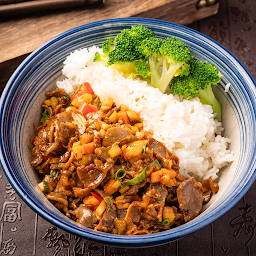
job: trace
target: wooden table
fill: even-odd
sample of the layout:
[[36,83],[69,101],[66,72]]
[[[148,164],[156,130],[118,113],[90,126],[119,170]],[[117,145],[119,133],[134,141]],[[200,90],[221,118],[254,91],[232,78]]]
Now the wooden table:
[[[256,239],[255,235],[256,231],[256,184],[254,184],[240,202],[221,218],[212,224],[201,230],[193,234],[174,242],[162,246],[140,249],[125,249],[102,245],[70,234],[54,226],[43,219],[28,207],[19,197],[8,182],[1,168],[0,171],[0,208],[2,211],[0,221],[0,255],[12,255],[16,256],[25,255],[35,255],[74,256],[91,255],[130,256],[134,255],[149,256],[149,255],[156,256],[185,256],[189,255],[196,256],[219,256],[224,255],[241,256],[245,255],[250,256],[256,255]],[[201,20],[188,25],[188,26],[209,36],[219,42],[237,56],[248,69],[254,78],[256,78],[256,49],[255,45],[256,25],[256,4],[255,0],[219,0],[220,5],[218,14]],[[2,90],[11,74],[27,55],[29,51],[19,56],[12,56],[16,58],[0,63],[0,87]],[[14,203],[16,209],[20,209],[21,214],[6,212],[8,204]],[[5,36],[0,23],[0,33],[1,51],[4,51],[2,41],[6,35],[10,36],[10,31],[7,31]],[[13,48],[19,47],[19,43],[12,42]],[[135,5],[141,1],[130,1]],[[9,39],[4,39],[6,43]],[[127,4],[128,1],[122,1]],[[152,11],[150,15],[154,14]]]

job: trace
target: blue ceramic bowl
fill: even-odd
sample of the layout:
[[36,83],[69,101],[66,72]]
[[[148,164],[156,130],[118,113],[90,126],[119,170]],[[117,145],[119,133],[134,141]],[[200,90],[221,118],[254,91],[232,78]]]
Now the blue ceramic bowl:
[[[2,95],[0,105],[0,148],[1,164],[10,182],[24,201],[34,210],[47,220],[65,230],[80,236],[100,242],[119,246],[136,247],[159,245],[177,239],[194,232],[210,224],[223,215],[235,205],[249,189],[255,179],[256,157],[256,121],[256,93],[255,82],[247,70],[238,59],[218,43],[202,34],[183,26],[159,20],[134,18],[99,21],[74,28],[57,36],[44,44],[28,56],[17,69],[10,79]],[[56,80],[61,79],[61,70],[65,59],[73,50],[94,45],[101,46],[102,42],[108,38],[113,37],[121,30],[137,24],[141,24],[153,30],[156,36],[161,38],[173,36],[180,38],[189,46],[192,52],[198,59],[205,60],[215,64],[223,75],[221,85],[216,88],[215,92],[223,108],[223,124],[225,128],[224,136],[233,140],[230,147],[234,152],[236,160],[222,171],[219,180],[220,190],[207,206],[202,214],[190,222],[167,231],[149,235],[135,236],[123,236],[104,233],[81,227],[73,221],[67,218],[51,205],[37,188],[38,178],[30,164],[31,159],[30,155],[31,145],[30,141],[35,135],[32,122],[38,123],[41,110],[40,106],[44,98],[44,93],[54,88]],[[226,83],[232,83],[229,92],[225,94],[224,89]]]

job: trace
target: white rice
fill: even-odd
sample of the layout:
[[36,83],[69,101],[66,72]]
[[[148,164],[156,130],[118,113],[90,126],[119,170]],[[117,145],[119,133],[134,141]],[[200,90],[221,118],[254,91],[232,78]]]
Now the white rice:
[[198,98],[191,100],[184,100],[180,97],[166,94],[162,94],[159,90],[148,85],[147,82],[125,78],[122,74],[113,68],[104,66],[101,62],[92,62],[96,51],[101,52],[101,48],[94,47],[78,50],[70,54],[64,62],[64,66],[62,71],[66,78],[62,81],[57,81],[57,87],[65,89],[68,94],[72,95],[78,86],[86,82],[90,83],[95,93],[103,100],[108,97],[112,97],[117,105],[124,104],[133,110],[139,112],[143,120],[144,130],[153,133],[154,138],[164,143],[171,152],[176,154],[180,160],[180,175],[194,176],[200,179],[211,177],[215,180],[218,176],[219,169],[225,166],[230,162],[234,160],[233,152],[228,149],[229,139],[221,136],[223,129],[220,122],[214,120],[214,115],[211,106],[202,104]]
[[225,85],[225,92],[228,92],[231,85],[232,84],[228,83]]

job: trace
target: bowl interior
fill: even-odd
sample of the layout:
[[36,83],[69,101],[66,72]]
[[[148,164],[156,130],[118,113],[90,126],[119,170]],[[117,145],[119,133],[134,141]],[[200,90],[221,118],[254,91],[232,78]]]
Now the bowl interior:
[[[209,224],[227,212],[248,190],[255,178],[255,133],[256,99],[255,82],[244,67],[234,56],[213,40],[189,28],[167,22],[149,19],[129,18],[102,21],[89,24],[75,28],[60,35],[47,42],[26,58],[14,73],[7,85],[2,95],[0,108],[1,132],[1,162],[4,170],[11,183],[23,199],[37,212],[49,221],[68,231],[87,238],[93,239],[100,242],[115,244],[121,246],[131,246],[135,247],[159,244],[170,241],[191,233]],[[63,215],[45,199],[44,195],[37,189],[38,178],[30,163],[31,140],[35,135],[33,127],[33,122],[38,125],[41,113],[41,104],[45,98],[44,93],[56,87],[55,81],[61,79],[61,70],[65,59],[73,50],[94,45],[100,46],[103,41],[114,36],[123,29],[137,24],[142,24],[153,30],[156,36],[163,38],[170,36],[178,37],[187,44],[197,59],[206,60],[216,65],[223,76],[221,84],[214,89],[218,99],[222,103],[223,113],[223,125],[225,129],[223,135],[231,139],[230,149],[234,152],[235,161],[227,167],[221,171],[219,182],[220,190],[206,207],[204,212],[192,221],[182,226],[160,233],[137,237],[118,236],[94,231],[80,226]],[[229,92],[225,93],[225,86],[227,82],[231,84]]]

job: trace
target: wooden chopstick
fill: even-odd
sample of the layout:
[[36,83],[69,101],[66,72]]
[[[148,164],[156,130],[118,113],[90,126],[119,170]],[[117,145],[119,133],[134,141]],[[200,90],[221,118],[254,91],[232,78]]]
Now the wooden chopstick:
[[30,1],[34,1],[32,0],[0,0],[0,5],[11,4],[16,3]]
[[33,0],[35,1],[19,2],[21,3],[9,4],[0,6],[0,18],[12,16],[21,15],[45,11],[50,11],[60,9],[71,9],[77,7],[84,7],[95,4],[101,4],[105,2],[105,0]]

